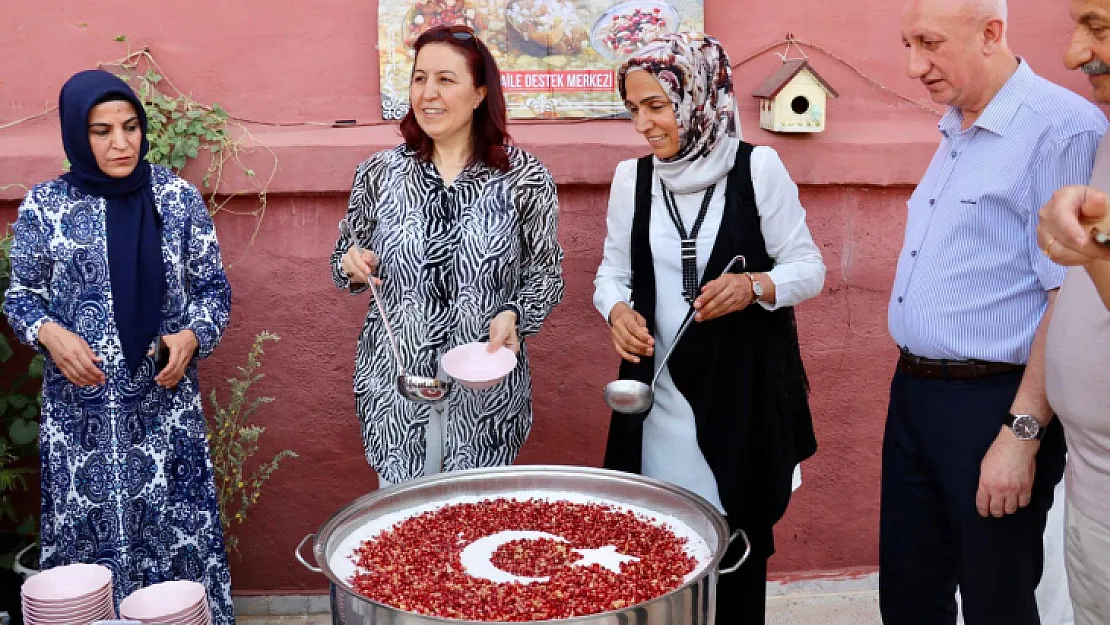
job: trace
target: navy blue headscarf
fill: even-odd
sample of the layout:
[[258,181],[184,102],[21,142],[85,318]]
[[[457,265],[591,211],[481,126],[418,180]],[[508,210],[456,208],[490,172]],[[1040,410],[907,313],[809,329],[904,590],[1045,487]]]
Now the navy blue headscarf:
[[[114,319],[120,336],[125,364],[133,376],[143,361],[150,344],[158,334],[161,322],[161,309],[166,287],[161,247],[162,239],[161,221],[155,206],[150,165],[145,159],[148,150],[146,114],[142,104],[128,85],[119,78],[104,70],[86,70],[76,74],[66,82],[60,93],[59,106],[63,146],[72,169],[62,178],[84,193],[106,199],[106,231],[109,272],[114,308]],[[137,167],[128,176],[121,178],[110,177],[100,169],[92,152],[89,135],[89,114],[96,105],[110,101],[128,101],[135,108],[142,133]]]

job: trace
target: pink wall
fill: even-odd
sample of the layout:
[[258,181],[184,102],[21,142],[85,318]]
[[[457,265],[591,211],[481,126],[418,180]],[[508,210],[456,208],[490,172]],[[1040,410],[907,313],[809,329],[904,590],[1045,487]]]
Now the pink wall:
[[[904,201],[936,144],[935,116],[904,105],[822,54],[809,51],[814,65],[843,95],[831,105],[830,132],[818,137],[774,137],[755,129],[754,102],[744,98],[746,138],[775,146],[800,184],[812,229],[830,267],[824,294],[799,308],[799,323],[811,381],[820,452],[804,466],[804,483],[779,530],[779,552],[770,565],[779,573],[875,566],[877,559],[879,449],[893,350],[885,330],[885,306],[904,224]],[[321,579],[303,572],[290,556],[295,543],[337,509],[376,486],[362,455],[350,388],[354,343],[368,301],[339,293],[331,285],[326,262],[354,164],[396,140],[392,129],[255,129],[281,156],[273,196],[253,248],[246,249],[255,225],[252,219],[225,214],[216,219],[235,293],[233,318],[225,342],[203,372],[208,385],[219,385],[243,359],[255,333],[265,328],[283,337],[267,349],[260,392],[277,397],[260,418],[268,428],[264,452],[290,447],[302,455],[277,473],[241,533],[243,558],[234,560],[235,589],[242,594],[320,590]],[[127,46],[111,40],[125,32],[134,46],[149,46],[177,85],[203,101],[217,101],[237,116],[266,121],[378,119],[375,4],[332,0],[286,2],[195,0],[185,10],[113,0],[59,2],[3,0],[0,24],[0,123],[43,110],[72,71],[121,56]],[[605,326],[590,304],[593,274],[600,257],[608,179],[616,160],[644,152],[626,124],[514,125],[520,143],[540,154],[556,174],[562,199],[561,239],[566,249],[567,297],[531,346],[536,383],[536,424],[520,462],[597,465],[601,459],[608,416],[600,388],[617,373]],[[763,2],[707,1],[707,29],[723,39],[736,61],[791,31],[799,38],[823,44],[890,88],[919,100],[923,90],[904,76],[898,26],[899,3],[885,0]],[[1011,1],[1012,43],[1044,75],[1088,95],[1084,79],[1065,72],[1059,61],[1069,28],[1065,1]],[[0,131],[0,185],[30,183],[52,176],[61,160],[54,119]],[[766,55],[736,71],[740,93],[748,93],[778,62]],[[10,219],[19,192],[0,192],[0,218]],[[232,207],[254,208],[250,200],[238,200]]]
[[[128,0],[67,0],[59,3],[36,0],[4,0],[0,15],[0,121],[31,114],[54,102],[60,85],[73,71],[123,56],[128,45],[114,42],[115,35],[126,34],[132,47],[149,46],[172,79],[203,102],[215,101],[239,116],[270,121],[357,119],[380,119],[376,50],[377,3],[342,0],[302,0],[275,3],[271,0],[196,0],[186,4],[160,3],[138,5]],[[893,0],[754,2],[706,0],[706,29],[723,40],[735,62],[792,31],[798,38],[823,45],[895,90],[917,98],[924,93],[904,75],[899,30],[900,2]],[[1056,80],[1065,77],[1060,60],[1069,27],[1065,0],[1010,0],[1014,49],[1029,57],[1035,69]],[[890,103],[847,71],[812,51],[816,66],[849,101],[872,109],[876,102]],[[738,73],[738,88],[748,94],[778,61],[768,54]],[[1087,89],[1081,77],[1060,81],[1076,89]]]

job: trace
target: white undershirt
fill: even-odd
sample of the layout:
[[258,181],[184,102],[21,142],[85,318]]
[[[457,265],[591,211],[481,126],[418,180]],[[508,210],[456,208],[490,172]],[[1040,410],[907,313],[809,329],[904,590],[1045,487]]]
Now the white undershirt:
[[[805,211],[798,198],[798,190],[776,152],[768,147],[755,147],[751,157],[751,174],[763,237],[775,267],[767,274],[777,287],[775,304],[758,303],[766,309],[794,306],[821,293],[826,267],[805,223]],[[692,408],[674,385],[668,371],[661,372],[656,386],[655,403],[644,425],[642,474],[685,487],[706,499],[724,513],[714,477],[698,445]],[[617,165],[610,197],[603,259],[595,280],[594,306],[607,319],[615,304],[631,302],[631,271],[630,236],[634,212],[637,162],[629,159]],[[653,175],[650,242],[655,268],[656,304],[655,353],[659,359],[668,351],[689,307],[681,295],[682,283],[679,235],[666,210],[658,177]],[[725,179],[718,183],[697,239],[697,265],[700,280],[717,237],[724,208]],[[704,194],[700,191],[676,196],[676,205],[687,232],[693,228]],[[800,468],[795,469],[793,489],[801,484]]]

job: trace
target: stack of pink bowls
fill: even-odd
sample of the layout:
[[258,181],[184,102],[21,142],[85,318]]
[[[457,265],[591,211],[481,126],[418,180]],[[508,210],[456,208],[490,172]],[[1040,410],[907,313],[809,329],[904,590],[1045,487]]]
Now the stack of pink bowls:
[[94,564],[72,564],[46,570],[27,579],[21,590],[24,620],[27,625],[87,625],[92,622],[115,617],[112,592],[112,576],[109,568]]
[[145,624],[204,625],[211,625],[211,615],[206,596],[205,587],[199,583],[188,581],[166,581],[139,590],[126,597],[120,604],[120,618],[139,621]]

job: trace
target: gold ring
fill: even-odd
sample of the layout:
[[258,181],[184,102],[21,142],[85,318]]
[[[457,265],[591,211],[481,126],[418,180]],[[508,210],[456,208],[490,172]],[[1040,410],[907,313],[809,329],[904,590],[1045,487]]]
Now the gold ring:
[[1044,248],[1044,253],[1048,258],[1052,258],[1051,248],[1055,241],[1054,237],[1052,235],[1048,235],[1048,240]]

